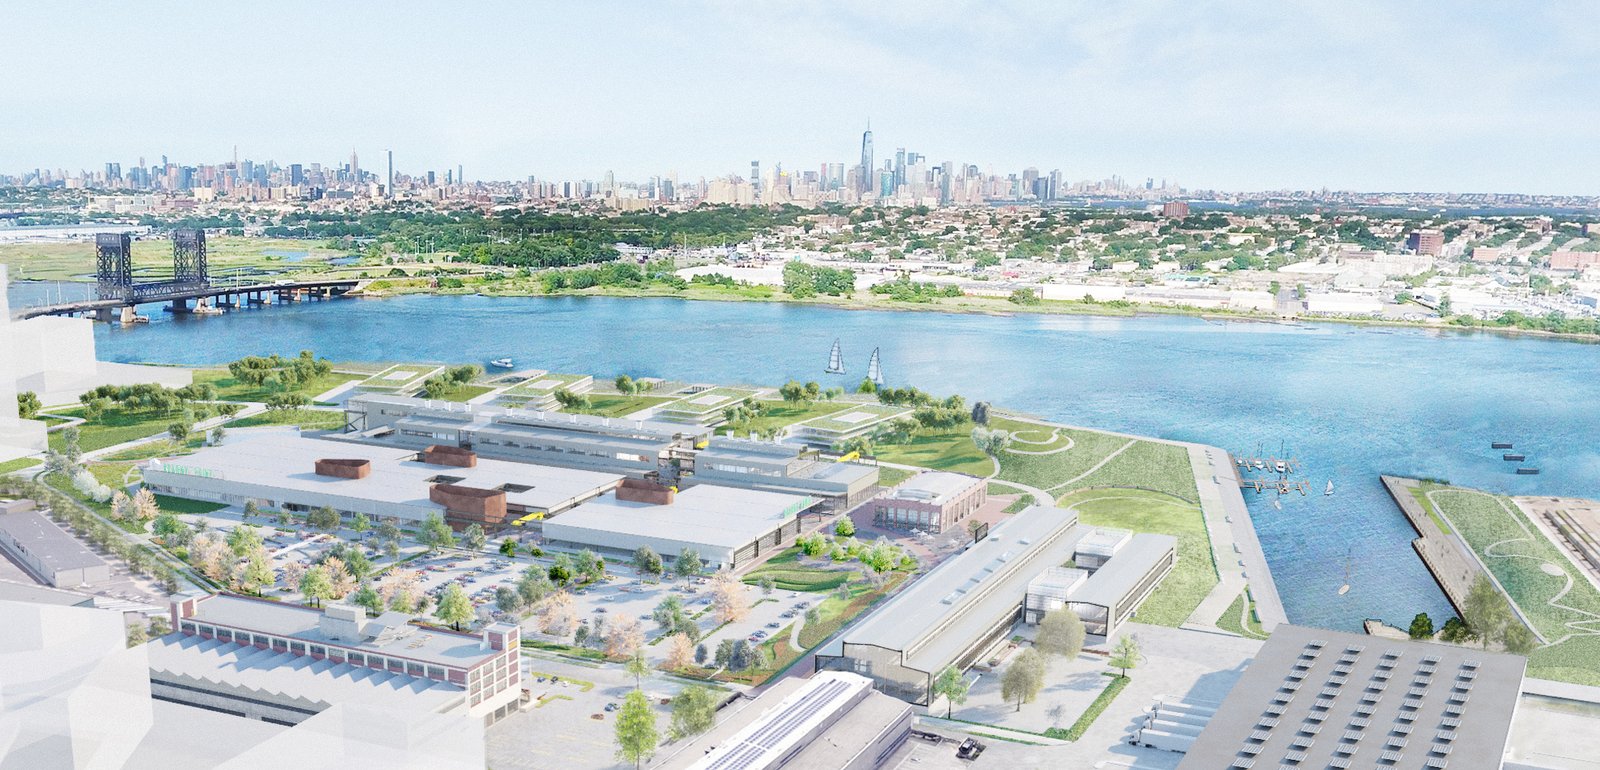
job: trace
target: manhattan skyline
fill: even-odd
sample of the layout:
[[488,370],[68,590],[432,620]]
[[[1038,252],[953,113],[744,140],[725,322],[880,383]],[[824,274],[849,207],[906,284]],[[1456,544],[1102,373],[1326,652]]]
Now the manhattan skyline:
[[[1266,10],[1162,4],[1107,13],[1086,9],[893,4],[869,10],[836,6],[757,10],[713,4],[674,3],[629,10],[506,7],[455,16],[415,5],[388,11],[384,28],[367,32],[368,9],[288,4],[270,9],[177,11],[175,6],[104,7],[91,27],[45,4],[7,8],[0,16],[19,32],[15,84],[0,168],[88,168],[162,153],[185,158],[255,157],[333,160],[334,148],[361,147],[369,156],[391,147],[407,169],[467,166],[475,179],[592,178],[609,169],[624,179],[675,172],[686,178],[744,174],[753,158],[802,170],[856,158],[860,133],[870,118],[879,161],[898,147],[987,169],[1060,168],[1067,178],[1176,178],[1191,186],[1224,190],[1315,189],[1591,194],[1596,163],[1577,150],[1600,138],[1593,100],[1581,99],[1600,54],[1584,32],[1600,20],[1600,8],[1561,3],[1444,16],[1372,4],[1365,13],[1328,13],[1304,3]],[[260,62],[223,68],[192,65],[257,49]],[[87,54],[69,61],[58,55],[64,44]]]

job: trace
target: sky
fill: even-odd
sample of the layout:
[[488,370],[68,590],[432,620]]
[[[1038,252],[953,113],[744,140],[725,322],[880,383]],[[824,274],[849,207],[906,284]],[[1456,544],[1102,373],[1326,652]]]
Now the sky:
[[780,2],[388,2],[275,0],[269,3],[7,1],[0,8],[5,77],[0,93],[0,174],[42,168],[99,169],[106,161],[207,163],[240,158],[339,165],[355,149],[366,169],[381,169],[385,149],[405,173],[465,166],[468,179],[599,179],[610,169],[622,180],[676,172],[681,180],[748,172],[751,160],[802,170],[858,161],[861,130],[871,121],[879,163],[898,147],[996,173],[1060,169],[1068,180],[1148,177],[1217,190],[1317,189],[1598,194],[1600,186],[1600,2],[1169,1]]

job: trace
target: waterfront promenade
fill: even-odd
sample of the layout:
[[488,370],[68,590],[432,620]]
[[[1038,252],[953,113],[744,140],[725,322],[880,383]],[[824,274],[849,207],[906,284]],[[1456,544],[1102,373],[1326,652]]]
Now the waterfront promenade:
[[1199,444],[1186,444],[1220,581],[1191,615],[1185,626],[1215,628],[1218,619],[1248,585],[1262,628],[1269,632],[1288,619],[1250,515],[1237,482],[1236,471],[1228,453],[1217,448]]

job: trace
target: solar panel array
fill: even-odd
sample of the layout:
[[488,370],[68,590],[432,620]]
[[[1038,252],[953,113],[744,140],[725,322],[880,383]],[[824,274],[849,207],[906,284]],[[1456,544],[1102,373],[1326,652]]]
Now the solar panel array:
[[771,760],[770,754],[799,728],[820,712],[835,708],[837,699],[857,689],[851,682],[839,680],[823,681],[800,697],[781,707],[780,711],[767,720],[756,730],[743,738],[738,745],[728,749],[708,765],[708,770],[744,770],[766,766]]

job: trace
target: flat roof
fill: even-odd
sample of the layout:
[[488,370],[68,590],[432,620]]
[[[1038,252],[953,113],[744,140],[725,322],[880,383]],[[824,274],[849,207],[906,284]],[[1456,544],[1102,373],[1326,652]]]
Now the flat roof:
[[169,678],[185,678],[240,691],[242,695],[259,692],[275,703],[294,697],[325,707],[351,702],[386,703],[434,712],[462,699],[466,693],[462,687],[435,680],[310,657],[188,635],[172,633],[149,642],[149,664],[153,676],[164,674]]
[[0,514],[0,529],[46,567],[52,570],[67,570],[102,566],[108,563],[84,543],[64,530],[39,511],[31,510]]
[[[978,602],[1014,608],[1021,607],[1029,582],[1048,567],[1060,566],[1072,557],[1077,540],[1084,534],[1071,510],[1033,505],[995,526],[986,538],[944,562],[883,604],[828,647],[826,654],[840,655],[844,643],[871,645],[911,652],[904,657],[907,666],[931,672],[944,665],[994,622],[995,614],[965,611]],[[954,615],[955,625],[929,634]]]
[[819,502],[810,496],[797,495],[709,484],[699,484],[676,493],[674,503],[663,505],[618,500],[613,492],[582,504],[545,522],[544,529],[547,539],[582,540],[574,535],[587,531],[642,537],[660,538],[737,549],[770,532]]
[[[528,487],[526,491],[506,491],[507,503],[540,510],[559,509],[624,479],[620,474],[480,458],[472,469],[428,464],[414,460],[419,450],[304,437],[282,432],[230,436],[221,446],[204,448],[191,455],[152,461],[148,469],[183,475],[193,475],[309,493],[333,495],[443,510],[428,498],[431,478],[442,476],[459,479],[450,483],[468,487],[492,489],[508,483]],[[363,459],[371,461],[371,473],[363,479],[346,479],[317,475],[312,464],[318,459]]]
[[348,399],[346,407],[393,406],[416,418],[426,417],[453,421],[458,427],[462,423],[478,426],[494,424],[527,426],[612,435],[671,439],[698,432],[681,424],[582,414],[523,409],[485,404],[472,404],[375,393],[365,393]]
[[495,650],[482,648],[480,637],[408,624],[409,632],[381,642],[332,639],[319,628],[324,611],[296,605],[224,594],[219,594],[199,599],[194,617],[186,619],[201,623],[212,623],[263,634],[343,647],[373,653],[460,668],[468,668],[497,654]]
[[[1450,645],[1391,639],[1283,624],[1278,625],[1179,764],[1180,770],[1207,770],[1255,765],[1269,769],[1287,763],[1309,768],[1336,766],[1367,769],[1381,765],[1405,769],[1499,767],[1520,693],[1526,658]],[[1443,765],[1428,765],[1435,757],[1446,760]]]
[[923,471],[907,480],[895,488],[892,494],[884,499],[896,499],[941,504],[981,483],[986,483],[984,479],[969,475],[945,471]]
[[1177,539],[1169,534],[1137,533],[1102,566],[1095,570],[1084,583],[1071,593],[1069,601],[1086,603],[1109,607],[1116,606],[1149,574],[1154,565],[1175,552]]

